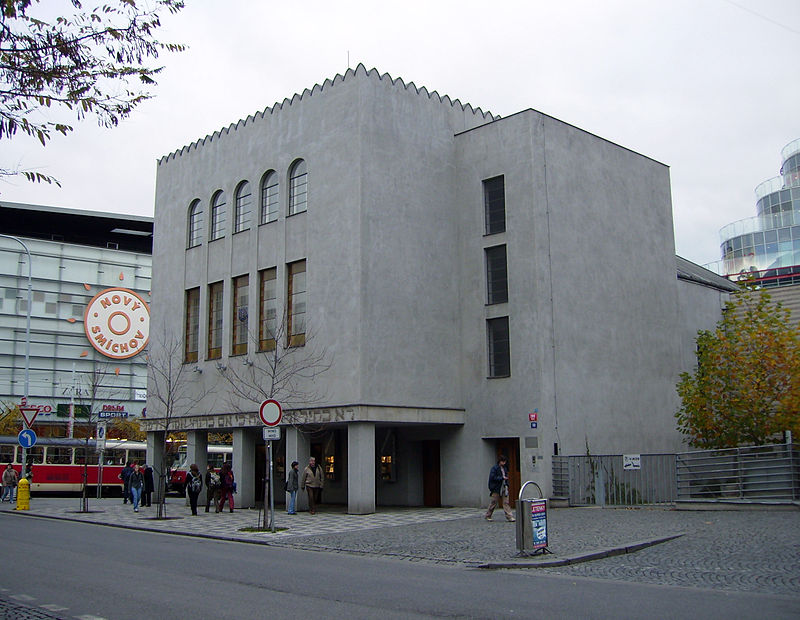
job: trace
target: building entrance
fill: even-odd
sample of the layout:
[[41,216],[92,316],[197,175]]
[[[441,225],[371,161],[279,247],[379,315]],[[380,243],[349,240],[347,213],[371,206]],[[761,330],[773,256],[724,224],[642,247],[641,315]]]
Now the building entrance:
[[515,508],[516,500],[518,497],[521,484],[519,438],[502,438],[495,441],[495,460],[502,454],[508,458],[509,496],[509,501],[512,508]]

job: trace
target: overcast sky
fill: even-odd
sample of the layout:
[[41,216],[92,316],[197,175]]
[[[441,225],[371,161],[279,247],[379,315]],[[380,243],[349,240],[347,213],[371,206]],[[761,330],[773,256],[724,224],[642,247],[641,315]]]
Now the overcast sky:
[[728,223],[755,215],[755,185],[779,174],[781,148],[800,136],[800,1],[796,0],[546,0],[517,2],[425,1],[384,2],[308,1],[298,3],[237,0],[186,0],[187,6],[179,15],[166,17],[161,39],[188,44],[187,52],[161,56],[165,68],[153,99],[138,108],[119,128],[101,130],[91,120],[78,124],[71,136],[55,138],[46,148],[22,137],[2,142],[2,166],[37,170],[59,177],[62,188],[27,183],[20,178],[0,182],[0,200],[152,216],[157,158],[347,70],[359,63],[504,117],[530,107],[670,165],[677,254],[702,264],[719,260],[719,229]]

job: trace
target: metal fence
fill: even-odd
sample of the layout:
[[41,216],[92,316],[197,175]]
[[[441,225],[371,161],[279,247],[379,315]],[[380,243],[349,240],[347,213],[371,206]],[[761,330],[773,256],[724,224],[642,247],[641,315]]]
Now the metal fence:
[[676,471],[676,454],[641,454],[637,469],[623,468],[623,455],[553,456],[553,496],[568,498],[571,506],[597,505],[636,505],[674,502],[677,496]]
[[800,446],[791,444],[771,445],[691,452],[676,455],[678,500],[800,500]]

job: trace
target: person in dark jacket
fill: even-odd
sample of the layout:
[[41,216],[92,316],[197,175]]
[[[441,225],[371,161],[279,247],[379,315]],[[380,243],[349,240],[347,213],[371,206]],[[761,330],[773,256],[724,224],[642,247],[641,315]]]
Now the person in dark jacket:
[[154,481],[153,468],[149,465],[145,463],[143,472],[144,478],[144,488],[142,496],[141,505],[149,507],[151,506],[152,496],[154,489]]
[[229,509],[231,513],[234,511],[234,501],[233,496],[235,485],[234,476],[230,462],[225,462],[222,467],[220,475],[221,481],[221,498],[216,512],[222,512],[226,499],[229,501]]
[[130,476],[133,471],[133,469],[130,462],[127,462],[119,476],[123,483],[123,504],[127,504],[128,500],[131,496],[130,495],[130,489],[129,482]]
[[513,522],[515,519],[511,510],[509,502],[508,480],[507,459],[504,455],[500,455],[497,462],[490,471],[488,482],[491,500],[485,516],[486,520],[491,521],[494,509],[500,505],[502,497],[503,508],[507,521]]
[[140,499],[143,487],[144,487],[144,476],[138,463],[133,466],[133,470],[129,477],[128,482],[134,509],[134,512],[138,512]]
[[299,464],[296,460],[291,463],[291,468],[286,483],[286,492],[289,493],[289,500],[287,506],[287,513],[291,515],[296,515],[296,499],[299,486]]
[[197,516],[197,508],[198,498],[202,489],[203,483],[202,476],[199,471],[197,464],[192,464],[186,476],[186,489],[190,504],[192,515]]
[[206,494],[206,501],[205,512],[208,512],[212,501],[217,507],[221,498],[220,487],[220,476],[214,469],[213,465],[208,464],[205,476]]

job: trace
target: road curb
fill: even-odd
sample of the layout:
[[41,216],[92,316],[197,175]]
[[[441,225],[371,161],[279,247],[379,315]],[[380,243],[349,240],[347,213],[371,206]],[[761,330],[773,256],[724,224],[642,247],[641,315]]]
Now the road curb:
[[626,545],[558,558],[550,559],[532,560],[528,559],[511,562],[493,562],[479,565],[478,568],[489,570],[504,569],[522,569],[559,567],[631,553],[684,536],[686,534],[682,532],[668,536],[634,542]]

